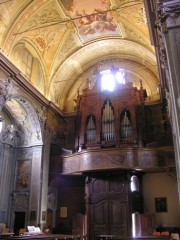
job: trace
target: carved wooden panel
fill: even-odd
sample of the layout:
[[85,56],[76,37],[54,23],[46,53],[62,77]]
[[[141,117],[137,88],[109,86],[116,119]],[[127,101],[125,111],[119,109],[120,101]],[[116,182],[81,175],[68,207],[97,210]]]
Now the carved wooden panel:
[[90,206],[90,238],[88,239],[96,239],[94,238],[98,235],[104,234],[108,234],[108,227],[109,229],[108,222],[108,202],[107,200],[103,200],[99,202]]
[[114,235],[127,236],[129,233],[129,225],[130,221],[129,210],[129,200],[128,202],[129,189],[127,180],[124,174],[122,175],[119,173],[118,175],[110,176],[106,175],[94,177],[90,179],[89,188],[89,239],[94,240],[99,235]]
[[53,167],[57,172],[68,173],[78,172],[97,171],[101,171],[109,169],[119,170],[122,169],[142,169],[146,171],[153,169],[153,171],[158,171],[164,169],[164,172],[170,168],[175,167],[175,161],[174,156],[173,147],[165,147],[163,148],[154,148],[156,149],[148,148],[115,148],[92,150],[83,151],[80,153],[75,153],[75,154],[63,157],[56,157],[55,161],[53,165],[58,167]]
[[109,224],[110,234],[113,235],[126,236],[128,232],[127,214],[128,209],[127,208],[127,204],[122,202],[118,200],[112,200],[110,201],[109,202]]

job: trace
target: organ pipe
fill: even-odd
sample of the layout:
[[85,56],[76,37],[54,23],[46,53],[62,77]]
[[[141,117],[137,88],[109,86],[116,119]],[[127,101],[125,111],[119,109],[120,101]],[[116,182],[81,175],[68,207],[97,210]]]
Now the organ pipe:
[[87,142],[91,142],[96,140],[96,129],[95,124],[93,118],[93,116],[91,115],[88,120],[87,126],[86,129],[86,138]]
[[132,135],[132,129],[131,122],[128,117],[127,115],[127,111],[125,111],[124,115],[121,122],[121,137],[124,138],[130,138]]
[[102,140],[106,141],[110,141],[114,139],[114,113],[111,105],[108,99],[103,109],[102,114]]

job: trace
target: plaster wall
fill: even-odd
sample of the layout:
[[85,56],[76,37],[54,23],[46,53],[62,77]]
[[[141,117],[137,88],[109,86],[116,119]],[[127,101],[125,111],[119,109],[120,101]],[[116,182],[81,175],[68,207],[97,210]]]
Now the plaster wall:
[[[143,176],[143,187],[144,197],[145,211],[149,213],[154,215],[154,222],[156,227],[180,227],[180,213],[178,197],[177,184],[176,180],[170,176],[166,173],[148,173]],[[155,198],[160,198],[163,197],[167,198],[167,212],[156,212],[155,209]]]

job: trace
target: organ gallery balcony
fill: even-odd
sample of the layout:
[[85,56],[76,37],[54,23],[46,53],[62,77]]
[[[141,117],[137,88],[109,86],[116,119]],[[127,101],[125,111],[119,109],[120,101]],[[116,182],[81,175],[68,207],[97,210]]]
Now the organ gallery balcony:
[[57,156],[52,157],[51,162],[50,172],[56,174],[62,173],[63,174],[80,174],[84,172],[95,171],[99,171],[114,170],[116,171],[125,169],[126,170],[133,170],[147,172],[159,172],[164,171],[168,172],[175,168],[175,163],[173,147],[150,148],[146,148],[132,147],[124,148],[118,147],[120,148],[111,148],[84,150],[72,154]]

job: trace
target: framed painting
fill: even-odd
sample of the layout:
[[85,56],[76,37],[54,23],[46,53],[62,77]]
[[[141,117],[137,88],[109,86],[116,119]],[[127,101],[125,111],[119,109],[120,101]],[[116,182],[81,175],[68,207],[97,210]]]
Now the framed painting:
[[60,207],[60,218],[67,218],[67,207]]
[[167,199],[164,197],[158,197],[160,198],[155,198],[155,208],[156,212],[167,212]]
[[16,169],[16,174],[15,189],[18,190],[24,190],[29,188],[30,178],[30,169],[31,165],[30,164],[30,160],[19,160],[18,162],[17,160]]

